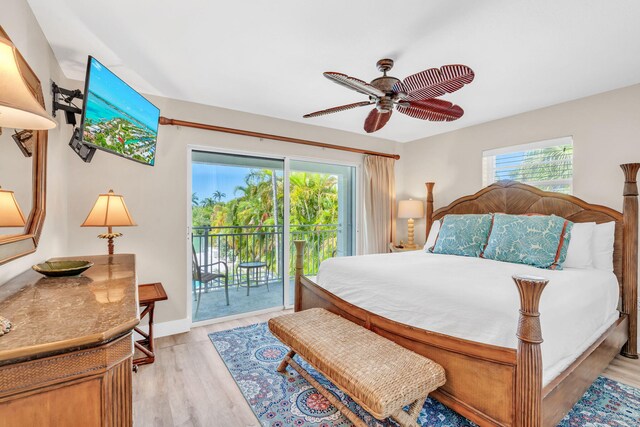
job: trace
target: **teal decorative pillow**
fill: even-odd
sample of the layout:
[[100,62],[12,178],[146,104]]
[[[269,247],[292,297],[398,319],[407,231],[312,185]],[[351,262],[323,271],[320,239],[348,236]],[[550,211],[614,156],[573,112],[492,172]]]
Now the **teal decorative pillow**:
[[444,217],[436,242],[431,252],[439,254],[459,255],[464,256],[479,257],[487,242],[492,220],[492,215],[488,214],[476,215],[478,214],[458,215],[451,214]]
[[487,245],[482,256],[488,259],[531,265],[539,268],[562,269],[570,239],[572,223],[558,216],[536,216],[495,214],[491,231]]

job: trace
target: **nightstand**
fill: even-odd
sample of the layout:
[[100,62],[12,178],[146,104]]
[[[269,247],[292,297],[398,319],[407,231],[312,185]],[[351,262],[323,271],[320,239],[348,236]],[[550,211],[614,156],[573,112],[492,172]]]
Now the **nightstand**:
[[154,314],[155,302],[166,300],[168,299],[167,295],[161,283],[157,283],[143,284],[138,286],[139,302],[140,307],[145,307],[140,315],[140,320],[148,315],[148,334],[136,327],[133,329],[144,338],[134,341],[135,350],[136,348],[144,355],[133,360],[134,370],[138,371],[136,366],[140,365],[153,363],[155,359],[153,325],[154,327]]
[[423,249],[419,246],[409,247],[403,246],[405,247],[399,247],[393,244],[394,243],[389,243],[389,248],[390,252],[394,253],[399,252],[403,252],[420,250]]

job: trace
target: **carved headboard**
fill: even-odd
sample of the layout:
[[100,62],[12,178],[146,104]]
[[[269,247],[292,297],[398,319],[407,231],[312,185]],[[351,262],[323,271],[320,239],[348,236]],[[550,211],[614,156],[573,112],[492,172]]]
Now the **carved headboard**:
[[427,218],[427,228],[430,228],[431,223],[442,218],[448,214],[481,214],[485,213],[530,214],[556,215],[573,222],[593,222],[600,223],[616,221],[616,244],[614,248],[614,270],[620,281],[622,281],[622,246],[623,214],[608,207],[590,204],[576,197],[563,194],[543,191],[531,186],[512,181],[501,181],[485,188],[472,195],[459,198],[447,206],[439,209],[434,212],[431,219]]
[[557,215],[574,222],[592,222],[601,223],[615,221],[614,270],[621,286],[622,304],[622,312],[629,315],[630,329],[630,344],[637,336],[637,291],[638,231],[638,192],[636,177],[640,163],[620,165],[625,173],[624,200],[623,213],[604,206],[588,203],[574,196],[544,191],[531,186],[512,181],[500,181],[485,188],[472,195],[461,197],[447,206],[433,211],[433,191],[434,183],[426,183],[427,201],[426,235],[428,236],[432,223],[448,214],[473,214],[492,213]]

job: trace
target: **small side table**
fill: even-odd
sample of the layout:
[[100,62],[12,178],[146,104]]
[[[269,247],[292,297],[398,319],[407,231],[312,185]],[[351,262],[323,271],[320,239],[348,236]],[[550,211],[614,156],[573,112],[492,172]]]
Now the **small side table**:
[[[251,295],[250,294],[251,282],[251,275],[253,269],[256,276],[255,281],[258,282],[257,273],[259,269],[267,267],[266,262],[243,262],[238,264],[238,268],[247,270],[247,296]],[[267,291],[268,289],[268,280],[267,282]]]
[[138,365],[141,365],[153,363],[155,359],[153,332],[154,314],[155,302],[169,299],[161,283],[143,284],[138,286],[139,302],[140,307],[145,307],[140,315],[141,320],[148,314],[148,334],[136,327],[133,329],[140,335],[144,338],[134,342],[135,348],[141,351],[145,356],[133,360],[133,364],[136,369]]

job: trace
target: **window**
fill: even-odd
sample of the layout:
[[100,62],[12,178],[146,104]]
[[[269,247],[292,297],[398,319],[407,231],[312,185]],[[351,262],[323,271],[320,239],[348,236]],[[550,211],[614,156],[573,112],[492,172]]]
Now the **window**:
[[485,151],[483,153],[483,186],[487,186],[497,181],[504,180],[513,180],[537,187],[543,190],[571,194],[573,189],[573,142],[572,137],[564,137],[555,139]]

